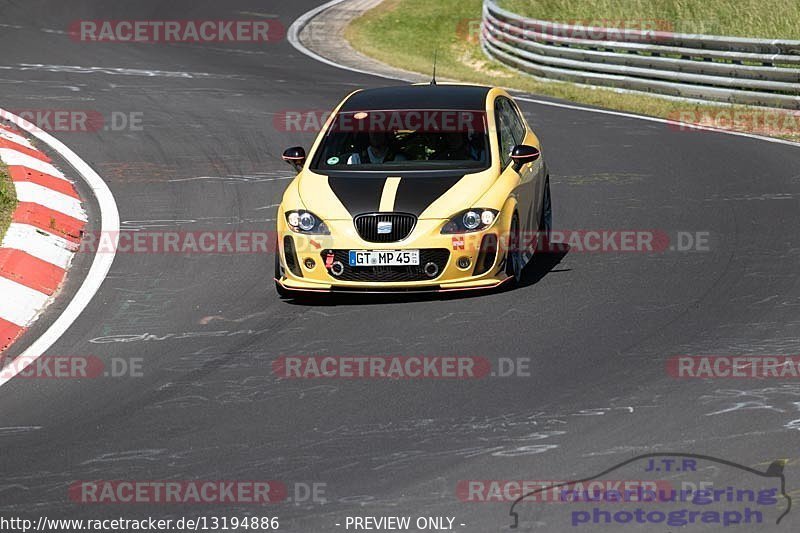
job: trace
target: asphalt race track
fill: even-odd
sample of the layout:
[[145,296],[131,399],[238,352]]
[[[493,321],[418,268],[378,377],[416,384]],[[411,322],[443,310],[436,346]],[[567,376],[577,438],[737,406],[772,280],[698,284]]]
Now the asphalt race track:
[[[280,517],[282,530],[302,532],[342,531],[346,516],[455,516],[458,532],[504,531],[509,525],[508,504],[461,502],[455,493],[459,480],[516,479],[556,480],[586,477],[639,454],[663,452],[703,454],[764,470],[772,460],[786,458],[786,491],[800,489],[800,382],[793,380],[679,380],[666,374],[666,359],[679,354],[797,354],[800,341],[800,147],[717,133],[678,131],[656,122],[520,102],[543,143],[551,174],[555,229],[618,229],[708,232],[710,249],[653,253],[587,253],[575,250],[536,259],[519,289],[473,296],[336,298],[317,302],[281,301],[273,288],[271,254],[119,254],[95,300],[47,354],[97,356],[105,361],[141,359],[141,377],[51,380],[16,378],[0,388],[0,512],[4,516],[71,518],[267,515]],[[278,131],[272,119],[286,110],[329,110],[353,89],[394,83],[321,64],[295,50],[286,40],[270,44],[139,44],[74,42],[64,32],[75,19],[230,19],[274,14],[285,26],[320,2],[210,1],[134,2],[0,1],[0,107],[7,109],[89,109],[104,113],[142,113],[142,131],[59,132],[54,134],[97,170],[114,193],[124,229],[258,231],[273,230],[276,207],[293,172],[279,157],[286,146],[311,145],[314,134]],[[280,380],[270,365],[280,355],[471,355],[492,360],[530,358],[530,374],[470,380]],[[79,480],[204,480],[283,480],[293,496],[295,484],[323,483],[326,501],[283,502],[264,508],[243,503],[223,505],[77,504],[68,497],[68,486]],[[533,531],[572,531],[568,523],[539,528],[530,505],[519,518]],[[797,513],[790,513],[779,525],[757,530],[798,531]],[[28,345],[42,329],[37,326],[16,345]]]

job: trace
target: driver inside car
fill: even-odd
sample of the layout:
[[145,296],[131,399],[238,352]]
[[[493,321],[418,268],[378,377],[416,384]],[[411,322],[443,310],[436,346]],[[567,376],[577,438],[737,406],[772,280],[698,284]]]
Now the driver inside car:
[[388,132],[379,131],[368,133],[369,142],[368,146],[360,152],[357,152],[350,155],[347,161],[347,165],[374,164],[380,164],[390,161],[402,161],[407,159],[403,154],[395,151],[390,144]]

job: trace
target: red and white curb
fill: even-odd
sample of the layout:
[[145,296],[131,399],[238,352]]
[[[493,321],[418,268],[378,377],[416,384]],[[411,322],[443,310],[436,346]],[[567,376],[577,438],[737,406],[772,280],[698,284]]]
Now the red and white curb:
[[[110,253],[96,254],[80,286],[71,298],[64,309],[45,331],[34,340],[17,356],[28,365],[34,364],[72,325],[91,302],[103,283],[115,259],[120,225],[119,212],[112,192],[99,174],[73,151],[63,143],[47,132],[24,119],[0,107],[0,118],[8,121],[46,145],[59,155],[82,178],[96,200],[99,207],[102,233],[110,236],[112,246]],[[11,365],[0,369],[0,387],[4,386],[27,367],[22,365]]]
[[51,159],[43,152],[37,149],[15,128],[0,123],[0,159],[6,166],[16,191],[18,204],[7,232],[0,242],[0,334],[0,352],[7,348],[29,327],[56,296],[79,245],[82,231],[88,220],[75,187],[52,163]]

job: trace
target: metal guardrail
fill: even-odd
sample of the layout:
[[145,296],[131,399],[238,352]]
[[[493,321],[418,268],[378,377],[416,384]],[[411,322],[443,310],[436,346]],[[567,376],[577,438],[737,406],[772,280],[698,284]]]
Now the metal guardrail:
[[584,27],[526,18],[499,7],[496,0],[484,0],[481,28],[481,46],[489,56],[511,67],[539,77],[571,82],[656,93],[680,97],[800,110],[800,41],[759,39],[683,34],[663,31]]

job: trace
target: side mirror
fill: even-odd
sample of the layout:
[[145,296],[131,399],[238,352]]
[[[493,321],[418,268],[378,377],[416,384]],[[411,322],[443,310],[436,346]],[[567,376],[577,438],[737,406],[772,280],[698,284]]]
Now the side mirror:
[[287,149],[283,152],[282,159],[291,165],[299,172],[302,168],[304,164],[306,159],[306,155],[305,151],[303,147],[292,147]]
[[528,145],[517,145],[512,149],[511,156],[516,168],[521,168],[523,165],[534,162],[540,158],[540,152],[538,148]]

